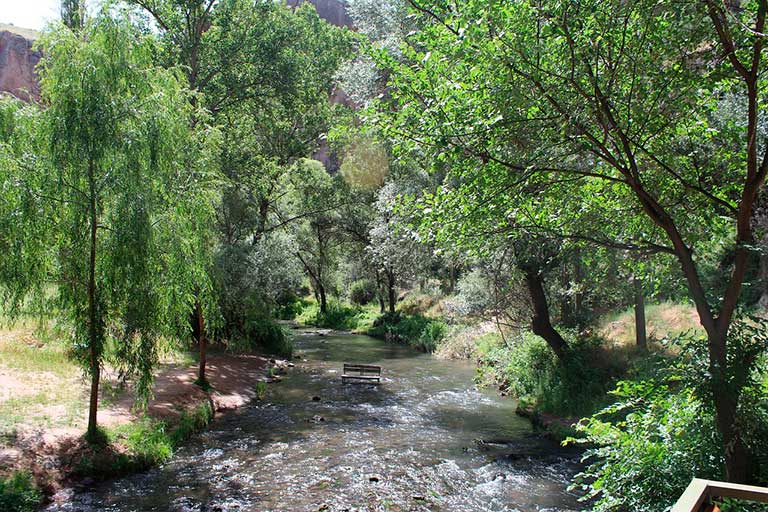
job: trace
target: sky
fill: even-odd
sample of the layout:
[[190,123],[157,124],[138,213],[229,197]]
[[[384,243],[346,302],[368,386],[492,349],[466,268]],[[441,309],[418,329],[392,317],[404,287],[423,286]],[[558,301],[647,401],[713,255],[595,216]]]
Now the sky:
[[0,23],[7,23],[12,24],[18,27],[38,30],[42,29],[47,21],[59,18],[59,10],[60,0],[0,0]]

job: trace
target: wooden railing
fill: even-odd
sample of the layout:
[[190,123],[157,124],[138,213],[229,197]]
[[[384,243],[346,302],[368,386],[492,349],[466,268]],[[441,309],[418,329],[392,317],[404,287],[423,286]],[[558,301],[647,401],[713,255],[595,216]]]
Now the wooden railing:
[[709,504],[713,498],[732,498],[757,502],[768,503],[768,488],[752,486],[716,481],[700,479],[693,479],[679,499],[673,507],[671,512],[700,512],[703,506]]

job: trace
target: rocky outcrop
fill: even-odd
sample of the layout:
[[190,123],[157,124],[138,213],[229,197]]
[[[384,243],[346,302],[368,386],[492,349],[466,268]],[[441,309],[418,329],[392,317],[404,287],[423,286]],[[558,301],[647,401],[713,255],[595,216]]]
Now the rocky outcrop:
[[35,68],[41,57],[41,52],[32,49],[32,41],[19,34],[3,29],[0,33],[0,92],[6,92],[27,101],[37,98],[39,94],[39,88],[35,73]]
[[346,10],[345,2],[338,0],[287,0],[287,4],[291,7],[296,7],[307,1],[315,6],[319,16],[331,24],[342,27],[353,28],[352,20]]

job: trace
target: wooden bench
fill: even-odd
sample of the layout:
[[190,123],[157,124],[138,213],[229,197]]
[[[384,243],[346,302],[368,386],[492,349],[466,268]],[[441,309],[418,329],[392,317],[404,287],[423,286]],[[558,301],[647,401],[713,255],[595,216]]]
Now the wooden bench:
[[346,382],[349,380],[354,380],[379,384],[381,381],[381,366],[358,364],[344,363],[343,367],[342,382]]

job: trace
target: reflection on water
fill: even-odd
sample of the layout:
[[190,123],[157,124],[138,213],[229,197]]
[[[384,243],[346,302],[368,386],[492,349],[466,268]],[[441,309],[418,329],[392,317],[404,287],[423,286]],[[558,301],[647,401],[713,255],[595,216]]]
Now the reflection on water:
[[[73,495],[70,502],[49,507],[49,511],[245,511],[565,511],[580,509],[575,497],[565,490],[569,479],[578,468],[576,454],[563,454],[558,447],[532,433],[528,422],[514,415],[514,402],[474,389],[472,365],[461,362],[441,361],[406,348],[358,335],[297,335],[297,348],[303,359],[282,382],[271,385],[265,401],[227,414],[194,438],[167,465],[104,485],[91,492]],[[383,365],[382,385],[341,384],[340,374],[343,361]]]

